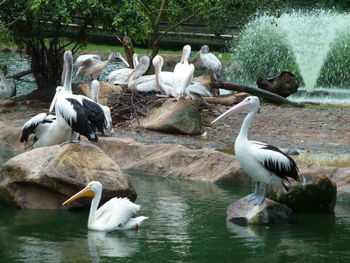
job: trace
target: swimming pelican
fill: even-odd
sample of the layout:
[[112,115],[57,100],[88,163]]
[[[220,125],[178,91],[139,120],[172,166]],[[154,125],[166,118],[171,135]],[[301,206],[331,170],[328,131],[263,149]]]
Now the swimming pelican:
[[149,217],[141,216],[134,218],[131,216],[140,210],[140,206],[132,202],[126,198],[112,198],[98,209],[97,208],[99,204],[101,198],[102,192],[102,184],[97,181],[90,181],[86,187],[63,203],[64,206],[76,199],[83,197],[91,197],[92,199],[88,221],[88,229],[93,230],[110,232],[109,231],[119,230],[138,229],[141,225],[144,220]]
[[[240,103],[234,106],[210,123],[212,124],[225,117],[231,114],[247,109],[250,111],[244,120],[235,143],[235,154],[243,170],[256,181],[257,181],[254,193],[247,196],[246,200],[256,200],[256,205],[261,205],[264,200],[269,184],[274,185],[279,187],[283,186],[287,191],[288,189],[289,178],[292,178],[299,181],[298,168],[294,160],[289,156],[277,148],[273,146],[264,143],[253,141],[249,141],[247,137],[248,129],[251,123],[259,110],[260,104],[258,97],[254,96],[249,96]],[[260,197],[258,193],[260,182],[265,183],[265,188],[263,193]]]
[[[123,58],[121,54],[118,52],[117,54],[118,58],[122,60],[127,66],[129,68],[123,68],[117,69],[109,73],[109,74],[107,77],[108,84],[109,83],[115,85],[126,85],[127,83],[128,78],[133,71],[133,68],[130,68],[130,66],[127,61]],[[135,52],[133,55],[133,60],[134,68],[135,68],[139,65],[138,56]]]
[[[20,140],[20,142],[28,141],[30,135],[32,132],[35,136],[33,145],[30,147],[34,148],[39,147],[50,146],[62,143],[70,139],[71,133],[71,128],[56,120],[56,116],[49,114],[44,113],[40,113],[33,117],[24,124],[22,128],[22,134]],[[56,88],[55,98],[62,89],[61,85]],[[50,107],[50,111],[52,111],[54,104],[56,100],[54,99]]]
[[0,99],[8,99],[16,95],[16,87],[15,83],[13,79],[10,80],[6,78],[4,73],[0,68]]
[[[110,109],[108,106],[106,106],[99,104],[102,108],[104,112],[104,115],[106,119],[106,130],[110,133],[114,133],[113,126]],[[99,103],[99,96],[100,84],[98,80],[93,80],[91,84],[90,96],[89,97],[94,101],[97,103]]]
[[80,59],[79,56],[75,64],[77,68],[77,71],[75,77],[82,76],[88,76],[89,81],[90,80],[97,79],[101,71],[106,68],[106,67],[110,61],[116,58],[118,58],[117,57],[116,53],[111,53],[106,61],[102,61],[100,57],[97,55],[91,55],[89,54],[81,56],[86,56]]
[[205,67],[209,70],[210,74],[210,75],[213,79],[214,80],[218,80],[222,72],[222,64],[218,58],[212,53],[209,53],[209,48],[207,45],[203,45],[205,46],[202,46],[199,52],[200,56],[200,58]]
[[102,133],[106,125],[106,121],[103,110],[101,106],[85,96],[72,94],[72,65],[73,59],[71,51],[66,51],[64,54],[64,84],[62,90],[54,98],[52,102],[55,108],[57,122],[62,123],[59,125],[64,125],[71,128],[71,137],[69,142],[73,142],[74,131],[86,137],[91,141],[97,141],[98,138],[95,132],[97,130]]
[[179,98],[184,98],[186,95],[186,89],[192,80],[193,79],[194,69],[195,71],[194,66],[193,64],[189,64],[188,60],[191,52],[191,46],[186,44],[183,48],[183,54],[182,52],[181,62],[177,63],[174,69],[174,73],[176,74],[176,82],[174,86],[175,88],[176,97]]

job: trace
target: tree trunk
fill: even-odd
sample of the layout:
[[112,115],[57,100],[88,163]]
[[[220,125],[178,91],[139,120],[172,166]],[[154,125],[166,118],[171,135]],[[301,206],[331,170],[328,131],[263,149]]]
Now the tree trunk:
[[29,53],[31,57],[31,67],[38,89],[33,92],[30,96],[46,100],[50,100],[55,92],[56,87],[61,84],[60,82],[61,78],[61,74],[63,66],[63,55],[62,51],[50,48],[48,49],[45,47],[39,47],[41,48],[29,50]]
[[232,91],[245,92],[250,93],[248,94],[259,96],[273,103],[280,104],[287,104],[299,107],[303,107],[303,104],[301,103],[291,101],[285,98],[273,93],[256,87],[252,87],[245,85],[233,83],[225,82],[213,82],[211,85],[212,88],[220,89],[224,89]]
[[130,68],[134,68],[136,66],[134,65],[133,64],[133,58],[134,50],[133,45],[131,40],[128,36],[124,36],[122,43],[125,51],[127,61],[130,66]]

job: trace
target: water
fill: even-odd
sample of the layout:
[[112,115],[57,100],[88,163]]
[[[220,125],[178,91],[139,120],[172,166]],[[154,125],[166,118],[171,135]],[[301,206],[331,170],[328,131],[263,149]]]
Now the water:
[[113,232],[105,235],[98,232],[88,231],[86,227],[88,211],[28,211],[5,207],[1,207],[0,228],[0,262],[165,262],[330,262],[350,262],[350,253],[348,246],[350,239],[350,204],[339,203],[335,215],[313,215],[296,217],[296,224],[280,226],[238,226],[225,221],[226,208],[232,202],[249,193],[252,189],[245,187],[218,186],[214,184],[140,175],[132,175],[130,178],[138,193],[137,203],[142,205],[142,211],[138,214],[149,216],[139,231]]
[[239,41],[232,44],[231,50],[234,63],[230,70],[233,74],[229,77],[231,81],[254,84],[258,77],[268,78],[275,76],[284,70],[291,71],[300,79],[303,86],[299,92],[289,99],[299,101],[344,102],[350,103],[349,73],[347,69],[350,65],[350,60],[347,55],[350,50],[349,42],[350,38],[350,15],[346,13],[338,13],[334,11],[328,11],[315,9],[310,11],[295,11],[283,14],[278,17],[263,15],[248,23],[241,33]]

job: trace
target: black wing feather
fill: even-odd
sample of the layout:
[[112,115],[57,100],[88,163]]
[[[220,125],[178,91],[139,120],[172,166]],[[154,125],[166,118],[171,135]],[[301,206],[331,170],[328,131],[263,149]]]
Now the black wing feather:
[[[55,118],[47,119],[45,118],[43,121],[39,122],[34,122],[30,125],[23,128],[22,133],[20,140],[20,142],[28,141],[30,134],[35,132],[35,130],[40,124],[45,123],[52,123]],[[47,117],[47,114],[46,115]]]
[[276,147],[271,145],[266,144],[261,148],[268,150],[277,152],[283,155],[288,159],[289,163],[289,169],[284,165],[279,165],[276,161],[271,158],[264,160],[263,165],[264,167],[278,176],[289,182],[288,177],[293,179],[297,181],[299,181],[299,170],[294,160],[288,155]]
[[91,100],[90,100],[83,98],[82,101],[83,102],[83,106],[86,110],[88,119],[95,129],[96,129],[100,132],[103,133],[104,129],[107,125],[107,121],[105,117],[104,112],[101,106]]
[[76,120],[68,120],[70,126],[71,126],[72,130],[80,134],[85,136],[90,141],[95,141],[99,140],[95,132],[96,131],[95,126],[90,123],[88,116],[89,115],[87,111],[84,107],[80,102],[73,98],[67,98],[67,102],[68,100],[72,105],[77,115],[77,116]]

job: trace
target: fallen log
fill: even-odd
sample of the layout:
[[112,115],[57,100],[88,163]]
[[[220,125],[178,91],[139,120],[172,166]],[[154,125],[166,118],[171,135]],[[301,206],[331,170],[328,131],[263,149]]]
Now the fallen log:
[[17,73],[14,75],[9,78],[17,79],[20,79],[22,77],[30,74],[33,73],[33,70],[28,70],[24,71]]
[[283,97],[271,92],[261,89],[258,88],[240,84],[227,82],[213,82],[211,85],[212,88],[219,89],[224,89],[232,91],[245,92],[250,94],[253,95],[259,96],[273,103],[278,104],[287,104],[292,105],[298,107],[302,107],[305,105],[304,104],[296,102],[291,101]]

